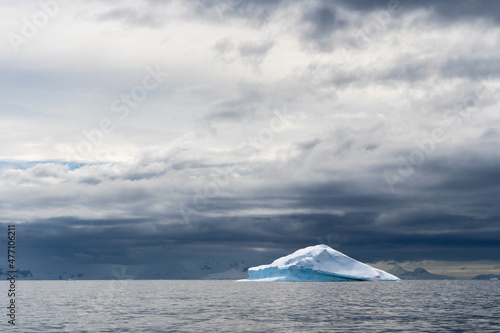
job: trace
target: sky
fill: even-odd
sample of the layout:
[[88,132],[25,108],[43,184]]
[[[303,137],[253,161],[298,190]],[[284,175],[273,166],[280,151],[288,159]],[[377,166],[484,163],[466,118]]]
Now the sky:
[[18,231],[18,265],[43,278],[67,272],[85,272],[88,276],[109,277],[118,265],[137,278],[197,278],[205,264],[220,270],[234,262],[252,266],[266,263],[306,246],[323,243],[363,262],[424,263],[442,273],[448,267],[486,273],[500,273],[500,115],[498,111],[500,84],[500,5],[499,1],[355,0],[248,0],[22,1],[5,0],[0,3],[0,209],[0,224],[15,224]]

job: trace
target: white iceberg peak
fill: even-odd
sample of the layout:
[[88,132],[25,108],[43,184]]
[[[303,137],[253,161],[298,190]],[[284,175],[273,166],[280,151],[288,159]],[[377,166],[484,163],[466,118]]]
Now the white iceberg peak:
[[321,244],[300,249],[289,255],[276,259],[272,264],[248,268],[249,278],[245,281],[336,281],[396,281],[400,280],[398,277],[381,270],[375,268],[351,258],[340,252],[333,249],[326,245]]

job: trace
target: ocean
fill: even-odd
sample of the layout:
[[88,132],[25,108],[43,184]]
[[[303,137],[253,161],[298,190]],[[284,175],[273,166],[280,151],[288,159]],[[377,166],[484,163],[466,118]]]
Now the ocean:
[[116,280],[112,281],[17,281],[16,316],[15,327],[7,323],[7,285],[5,281],[1,283],[3,311],[0,332],[135,332],[365,332],[500,332],[500,281],[425,281],[310,283],[292,282],[264,282],[145,280]]

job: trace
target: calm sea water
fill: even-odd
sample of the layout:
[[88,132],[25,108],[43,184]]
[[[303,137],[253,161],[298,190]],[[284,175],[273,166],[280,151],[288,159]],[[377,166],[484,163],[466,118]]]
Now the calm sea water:
[[[291,283],[215,281],[121,281],[18,281],[17,324],[14,328],[8,324],[4,305],[0,332],[222,332],[500,332],[500,281],[410,281],[373,283]],[[6,284],[4,280],[0,285],[2,289],[1,302],[6,305]]]

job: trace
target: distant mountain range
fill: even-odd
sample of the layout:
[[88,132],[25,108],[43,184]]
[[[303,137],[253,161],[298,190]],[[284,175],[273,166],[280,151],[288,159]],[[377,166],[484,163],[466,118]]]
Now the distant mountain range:
[[455,280],[458,278],[442,275],[434,274],[429,272],[425,269],[420,267],[415,269],[414,271],[410,271],[406,270],[397,264],[392,262],[393,268],[387,271],[388,272],[399,277],[402,280]]
[[500,280],[500,275],[488,274],[482,274],[473,278],[473,280]]
[[85,274],[84,273],[72,274],[66,272],[64,273],[59,275],[58,278],[60,280],[74,280],[81,279],[83,278]]
[[[18,269],[17,272],[16,277],[25,279],[34,278],[34,277],[30,270],[22,270]],[[10,274],[6,271],[4,272],[0,267],[0,276],[10,276]]]
[[[212,272],[200,279],[207,280],[232,280],[245,279],[249,277],[247,272],[249,267],[245,265],[245,264],[242,260],[240,263],[236,262],[229,264],[229,269],[221,272]],[[206,269],[206,264],[200,269]]]
[[[187,270],[183,267],[179,267],[179,272],[175,271],[173,276],[171,271],[170,273],[164,270],[151,272],[149,271],[144,271],[140,274],[128,276],[127,277],[138,279],[192,279],[215,280],[235,280],[248,278],[248,266],[244,261],[236,262],[237,261],[228,264],[224,263],[210,263],[206,262]],[[457,280],[457,278],[444,275],[434,274],[421,267],[417,268],[412,271],[406,270],[396,263],[389,263],[392,267],[385,270],[403,280]],[[66,272],[52,276],[41,277],[34,274],[29,270],[18,270],[17,278],[24,280],[36,280],[41,279],[58,280],[82,280],[93,279],[96,277],[81,273],[72,273]],[[500,280],[500,275],[488,274],[482,274],[474,277],[472,280]],[[0,269],[0,278],[4,279],[9,275],[6,270]]]

